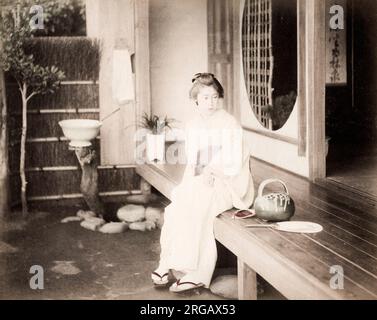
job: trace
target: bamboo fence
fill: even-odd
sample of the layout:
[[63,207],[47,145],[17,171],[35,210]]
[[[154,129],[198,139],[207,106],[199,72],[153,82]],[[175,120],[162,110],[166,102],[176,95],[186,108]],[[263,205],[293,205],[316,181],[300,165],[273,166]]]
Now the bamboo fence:
[[[58,203],[68,199],[83,199],[80,190],[81,170],[78,165],[74,152],[68,150],[68,140],[64,137],[58,122],[62,120],[75,118],[86,119],[99,119],[99,82],[98,84],[100,48],[98,41],[85,37],[36,38],[28,43],[26,48],[27,52],[33,54],[37,63],[46,66],[55,65],[66,73],[66,77],[57,93],[34,97],[30,100],[28,112],[28,136],[26,150],[26,172],[28,184],[28,200],[32,202],[51,201]],[[7,100],[9,108],[9,124],[10,132],[9,157],[11,176],[11,203],[18,204],[20,195],[19,160],[21,117],[21,101],[17,86],[7,74]],[[100,196],[107,197],[140,194],[140,177],[136,174],[134,166],[99,166],[99,186]],[[100,156],[100,137],[93,141],[97,155]]]

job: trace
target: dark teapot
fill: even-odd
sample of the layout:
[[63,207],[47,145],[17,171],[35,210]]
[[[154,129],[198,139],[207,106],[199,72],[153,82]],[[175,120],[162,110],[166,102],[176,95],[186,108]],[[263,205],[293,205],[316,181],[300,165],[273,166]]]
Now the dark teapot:
[[[258,194],[254,206],[257,217],[264,220],[276,222],[289,220],[294,214],[295,210],[295,205],[293,200],[289,195],[288,189],[284,182],[280,180],[276,179],[269,179],[262,182],[258,190]],[[263,194],[264,189],[266,185],[273,182],[277,182],[281,183],[284,187],[284,192],[277,192],[264,195]]]

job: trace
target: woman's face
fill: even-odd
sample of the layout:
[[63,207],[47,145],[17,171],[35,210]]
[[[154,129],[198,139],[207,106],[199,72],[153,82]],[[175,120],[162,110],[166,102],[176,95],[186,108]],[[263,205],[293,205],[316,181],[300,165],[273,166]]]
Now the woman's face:
[[218,108],[218,105],[219,95],[215,89],[211,86],[207,86],[200,88],[200,89],[198,93],[197,100],[198,108],[200,113],[205,116],[209,116],[213,114]]

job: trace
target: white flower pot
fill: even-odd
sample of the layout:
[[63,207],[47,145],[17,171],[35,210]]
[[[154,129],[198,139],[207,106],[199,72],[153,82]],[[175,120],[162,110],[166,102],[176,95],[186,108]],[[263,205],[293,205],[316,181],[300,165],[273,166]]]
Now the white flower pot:
[[147,134],[146,137],[146,147],[147,159],[148,161],[152,161],[156,159],[160,161],[164,161],[165,147],[165,135],[163,134],[157,134],[159,135],[151,134]]

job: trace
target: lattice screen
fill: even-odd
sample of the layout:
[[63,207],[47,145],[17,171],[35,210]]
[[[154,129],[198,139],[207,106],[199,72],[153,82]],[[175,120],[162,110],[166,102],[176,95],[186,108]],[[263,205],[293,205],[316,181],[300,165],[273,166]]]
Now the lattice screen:
[[272,83],[273,65],[272,42],[272,9],[271,0],[245,0],[245,4],[242,25],[242,45],[243,65],[245,77],[246,87],[250,102],[256,116],[263,126],[272,130],[272,123],[270,118],[266,112],[262,111],[262,107],[272,104]]

